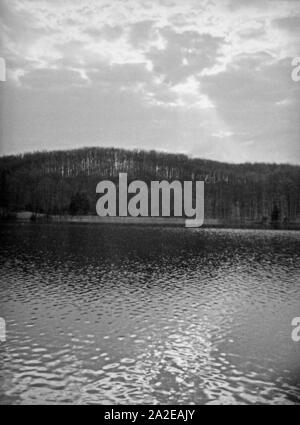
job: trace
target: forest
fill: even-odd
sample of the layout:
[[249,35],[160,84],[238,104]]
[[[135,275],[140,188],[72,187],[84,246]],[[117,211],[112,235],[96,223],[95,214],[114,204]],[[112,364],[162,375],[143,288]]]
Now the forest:
[[0,157],[0,209],[2,218],[19,211],[30,211],[34,214],[39,213],[50,215],[73,215],[96,214],[95,206],[97,201],[96,187],[100,180],[111,180],[117,184],[120,172],[128,173],[128,180],[142,180],[147,183],[154,180],[181,181],[190,181],[203,180],[205,184],[205,218],[218,220],[223,223],[243,224],[248,222],[267,223],[288,223],[299,222],[300,212],[300,167],[287,164],[254,163],[232,164],[197,158],[191,158],[182,154],[174,154],[155,151],[129,150],[114,148],[91,147],[72,150],[48,151]]

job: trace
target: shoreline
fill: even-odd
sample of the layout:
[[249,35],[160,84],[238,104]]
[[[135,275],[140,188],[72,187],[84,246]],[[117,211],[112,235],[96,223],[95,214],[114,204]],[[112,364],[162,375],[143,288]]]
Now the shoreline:
[[[74,224],[125,225],[158,226],[173,227],[186,227],[185,224],[186,219],[181,217],[102,217],[95,215],[48,215],[39,213],[35,214],[31,212],[27,212],[11,213],[9,216],[0,218],[0,222],[5,223],[11,222],[12,223],[39,223],[37,224],[48,223],[58,224],[60,223],[65,224],[67,223]],[[239,229],[283,230],[300,230],[300,223],[296,222],[284,223],[280,222],[276,223],[262,223],[255,221],[246,220],[242,223],[236,220],[229,221],[218,219],[206,218],[203,225],[197,228],[216,228]]]

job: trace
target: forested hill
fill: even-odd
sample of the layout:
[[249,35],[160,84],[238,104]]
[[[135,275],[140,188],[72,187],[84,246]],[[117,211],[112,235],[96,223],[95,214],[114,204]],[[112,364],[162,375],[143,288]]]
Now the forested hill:
[[222,221],[243,223],[247,221],[266,222],[271,220],[289,222],[299,220],[300,208],[300,167],[284,164],[230,164],[207,160],[190,158],[181,154],[171,154],[152,151],[128,150],[109,148],[96,148],[92,147],[74,150],[30,153],[23,155],[0,157],[0,207],[2,212],[24,210],[52,214],[95,214],[95,205],[99,195],[95,194],[96,185],[100,180],[107,179],[117,182],[120,172],[127,172],[129,181],[139,179],[148,182],[152,180],[205,180],[205,217]]

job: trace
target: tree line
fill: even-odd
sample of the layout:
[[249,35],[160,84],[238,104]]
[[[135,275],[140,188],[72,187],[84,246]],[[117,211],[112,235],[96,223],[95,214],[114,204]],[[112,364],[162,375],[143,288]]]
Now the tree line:
[[248,220],[257,222],[278,221],[292,222],[299,218],[300,210],[300,167],[286,164],[272,164],[258,163],[232,164],[190,157],[182,154],[173,154],[151,151],[93,147],[73,150],[31,153],[0,157],[0,207],[3,214],[26,210],[34,213],[57,214],[96,214],[95,207],[97,199],[95,189],[98,182],[105,179],[114,181],[117,185],[119,172],[127,172],[129,181],[138,179],[148,182],[155,180],[169,180],[191,181],[201,180],[205,181],[205,217],[230,222],[244,222]]

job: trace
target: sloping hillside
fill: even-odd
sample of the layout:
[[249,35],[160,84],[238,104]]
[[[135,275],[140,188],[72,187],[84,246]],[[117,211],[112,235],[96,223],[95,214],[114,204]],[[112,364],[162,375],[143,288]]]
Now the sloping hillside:
[[283,164],[230,164],[200,159],[190,158],[184,155],[163,153],[152,151],[125,150],[112,148],[97,148],[93,147],[74,150],[30,153],[23,155],[0,157],[0,206],[2,211],[30,211],[51,214],[94,214],[97,197],[95,190],[97,183],[105,178],[117,182],[119,172],[127,172],[129,181],[139,179],[148,182],[152,180],[205,180],[205,217],[225,223],[238,223],[255,222],[266,223],[271,221],[286,222],[295,222],[300,213],[300,167]]

